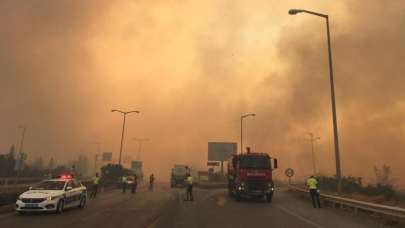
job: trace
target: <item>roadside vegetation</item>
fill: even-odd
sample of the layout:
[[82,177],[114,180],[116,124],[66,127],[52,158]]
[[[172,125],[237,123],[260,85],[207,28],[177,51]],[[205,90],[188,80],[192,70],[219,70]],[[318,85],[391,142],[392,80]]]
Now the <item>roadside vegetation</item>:
[[[380,168],[378,167],[374,167],[375,181],[374,183],[364,184],[362,177],[356,177],[348,176],[342,178],[342,190],[344,195],[355,199],[367,201],[377,203],[381,203],[389,205],[400,206],[405,206],[405,194],[399,191],[394,187],[393,182],[391,178],[391,169],[388,165],[384,165]],[[332,194],[336,192],[337,186],[337,181],[336,177],[324,176],[319,176],[317,177],[319,184],[319,189],[324,192]]]

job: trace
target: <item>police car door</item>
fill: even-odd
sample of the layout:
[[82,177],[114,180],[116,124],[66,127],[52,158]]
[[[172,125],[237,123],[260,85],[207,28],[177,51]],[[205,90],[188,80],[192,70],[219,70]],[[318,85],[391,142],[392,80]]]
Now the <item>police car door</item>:
[[75,192],[74,185],[72,180],[69,180],[65,188],[65,207],[71,207],[75,205]]
[[73,196],[74,200],[72,201],[75,201],[71,204],[78,206],[80,203],[81,198],[83,194],[83,191],[82,186],[80,182],[76,180],[73,180]]

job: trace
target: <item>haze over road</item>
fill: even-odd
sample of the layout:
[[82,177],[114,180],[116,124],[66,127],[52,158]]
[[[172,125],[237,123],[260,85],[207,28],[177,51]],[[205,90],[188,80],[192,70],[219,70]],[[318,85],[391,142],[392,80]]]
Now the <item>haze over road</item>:
[[373,222],[332,209],[313,209],[308,201],[298,199],[281,189],[277,190],[272,205],[261,201],[247,201],[237,202],[233,199],[229,198],[225,189],[215,189],[211,190],[201,189],[195,189],[195,202],[184,202],[184,189],[170,189],[165,183],[157,186],[156,191],[152,192],[142,189],[136,195],[124,194],[117,190],[101,193],[96,200],[90,200],[85,210],[76,209],[68,210],[61,214],[34,214],[22,216],[13,213],[0,215],[0,227],[15,228],[55,228],[92,227],[103,228],[112,227],[116,228],[141,227],[222,227],[292,227],[313,228],[328,227],[363,228],[380,227]]

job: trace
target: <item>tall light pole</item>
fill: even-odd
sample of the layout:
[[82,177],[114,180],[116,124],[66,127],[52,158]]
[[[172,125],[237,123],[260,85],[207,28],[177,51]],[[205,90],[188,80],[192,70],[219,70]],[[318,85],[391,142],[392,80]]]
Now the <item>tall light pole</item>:
[[133,140],[137,141],[139,143],[138,152],[138,158],[137,158],[140,162],[141,157],[141,153],[142,147],[143,142],[146,142],[150,140],[149,138],[133,138]]
[[299,13],[306,13],[321,17],[326,19],[327,39],[328,48],[329,66],[329,71],[331,91],[332,116],[333,118],[334,141],[335,154],[336,170],[336,176],[338,183],[337,190],[340,195],[342,188],[341,172],[340,155],[339,147],[338,132],[338,130],[336,112],[335,96],[334,85],[333,71],[332,56],[330,36],[329,20],[329,16],[328,15],[301,9],[290,9],[289,12],[290,15],[295,15]]
[[315,156],[314,147],[314,142],[321,139],[319,138],[321,137],[315,137],[313,133],[308,133],[309,137],[310,136],[311,148],[312,155],[313,169],[313,174],[315,175],[317,173],[316,166]]
[[135,113],[139,114],[141,112],[139,111],[123,111],[115,109],[111,110],[113,112],[118,112],[122,114],[123,114],[123,124],[122,129],[121,142],[120,146],[119,161],[119,165],[121,165],[122,151],[123,147],[123,143],[125,128],[126,119],[126,115],[131,113]]
[[241,125],[240,131],[241,129],[240,136],[240,146],[241,144],[240,152],[242,155],[243,151],[243,119],[249,117],[253,117],[257,115],[253,113],[249,113],[249,114],[242,115],[240,119],[241,124],[240,127]]

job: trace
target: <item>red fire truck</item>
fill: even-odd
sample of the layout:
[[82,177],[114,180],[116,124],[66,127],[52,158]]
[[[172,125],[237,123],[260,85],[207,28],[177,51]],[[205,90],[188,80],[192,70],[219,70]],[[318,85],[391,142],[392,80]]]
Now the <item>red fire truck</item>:
[[273,169],[277,169],[277,159],[272,158],[266,153],[249,153],[238,154],[234,155],[228,162],[228,188],[230,196],[234,197],[238,201],[243,198],[261,197],[270,203],[272,200],[274,190],[274,186],[272,174]]

